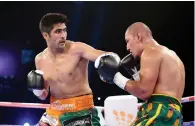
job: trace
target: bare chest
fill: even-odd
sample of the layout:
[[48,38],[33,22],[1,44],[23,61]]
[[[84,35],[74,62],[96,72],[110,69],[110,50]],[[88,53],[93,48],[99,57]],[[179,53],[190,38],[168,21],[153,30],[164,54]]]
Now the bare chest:
[[44,72],[44,76],[47,81],[52,82],[50,81],[54,82],[52,81],[62,82],[60,81],[64,82],[72,77],[75,73],[78,66],[79,60],[80,59],[76,57],[72,57],[68,56],[70,57],[67,56],[62,59],[58,59],[54,61],[50,60],[45,61],[42,67],[42,71]]

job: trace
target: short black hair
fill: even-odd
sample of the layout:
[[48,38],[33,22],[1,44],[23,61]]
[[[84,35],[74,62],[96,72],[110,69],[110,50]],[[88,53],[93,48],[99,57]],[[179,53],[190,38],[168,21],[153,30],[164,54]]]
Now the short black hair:
[[44,15],[40,21],[39,26],[39,28],[41,32],[45,32],[49,34],[53,28],[53,25],[59,23],[63,23],[67,24],[68,20],[66,15],[59,13],[48,13]]

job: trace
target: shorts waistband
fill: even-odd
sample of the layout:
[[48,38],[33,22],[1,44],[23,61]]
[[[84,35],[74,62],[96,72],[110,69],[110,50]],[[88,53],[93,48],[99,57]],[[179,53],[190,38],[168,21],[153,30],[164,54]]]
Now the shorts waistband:
[[163,104],[166,105],[174,104],[180,106],[178,107],[182,108],[182,106],[180,102],[177,98],[167,95],[163,94],[153,94],[149,100],[146,102],[158,102]]
[[74,98],[59,99],[51,97],[50,98],[50,104],[49,108],[46,109],[47,113],[49,114],[56,115],[60,115],[64,113],[71,112],[75,112],[88,109],[93,108],[94,108],[93,95],[82,95],[84,96],[72,97]]

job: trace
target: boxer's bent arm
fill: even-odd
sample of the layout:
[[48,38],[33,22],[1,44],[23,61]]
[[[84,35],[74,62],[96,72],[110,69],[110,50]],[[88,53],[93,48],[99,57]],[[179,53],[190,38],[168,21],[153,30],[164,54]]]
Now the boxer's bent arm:
[[40,69],[39,70],[41,69],[41,64],[42,54],[43,56],[42,52],[38,54],[37,54],[35,58],[35,63],[36,69]]
[[[43,55],[44,55],[42,51],[41,53],[37,54],[35,58],[35,65],[37,70],[41,70],[41,63]],[[44,86],[46,90],[46,92],[44,92],[45,94],[40,96],[39,99],[45,99],[45,96],[47,96],[49,91],[49,86],[45,80]]]
[[147,100],[153,93],[155,85],[156,85],[156,80],[157,82],[160,66],[162,60],[161,56],[157,51],[153,50],[145,50],[142,55],[141,58],[141,62],[140,73],[140,80],[134,81],[128,80],[125,87],[125,90],[143,100]]
[[90,61],[94,61],[93,62],[97,59],[97,57],[103,54],[108,53],[108,52],[103,51],[95,49],[91,46],[81,42],[76,42],[73,48],[74,52],[78,53],[84,58]]

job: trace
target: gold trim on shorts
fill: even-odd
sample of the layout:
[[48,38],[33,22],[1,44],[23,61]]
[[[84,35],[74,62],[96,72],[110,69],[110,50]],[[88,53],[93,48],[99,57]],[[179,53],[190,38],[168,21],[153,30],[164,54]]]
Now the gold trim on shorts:
[[179,101],[182,101],[177,98],[176,97],[165,94],[161,94],[155,93],[157,94],[151,94],[155,96],[156,95],[158,95],[170,97],[176,99],[181,105],[181,102]]

